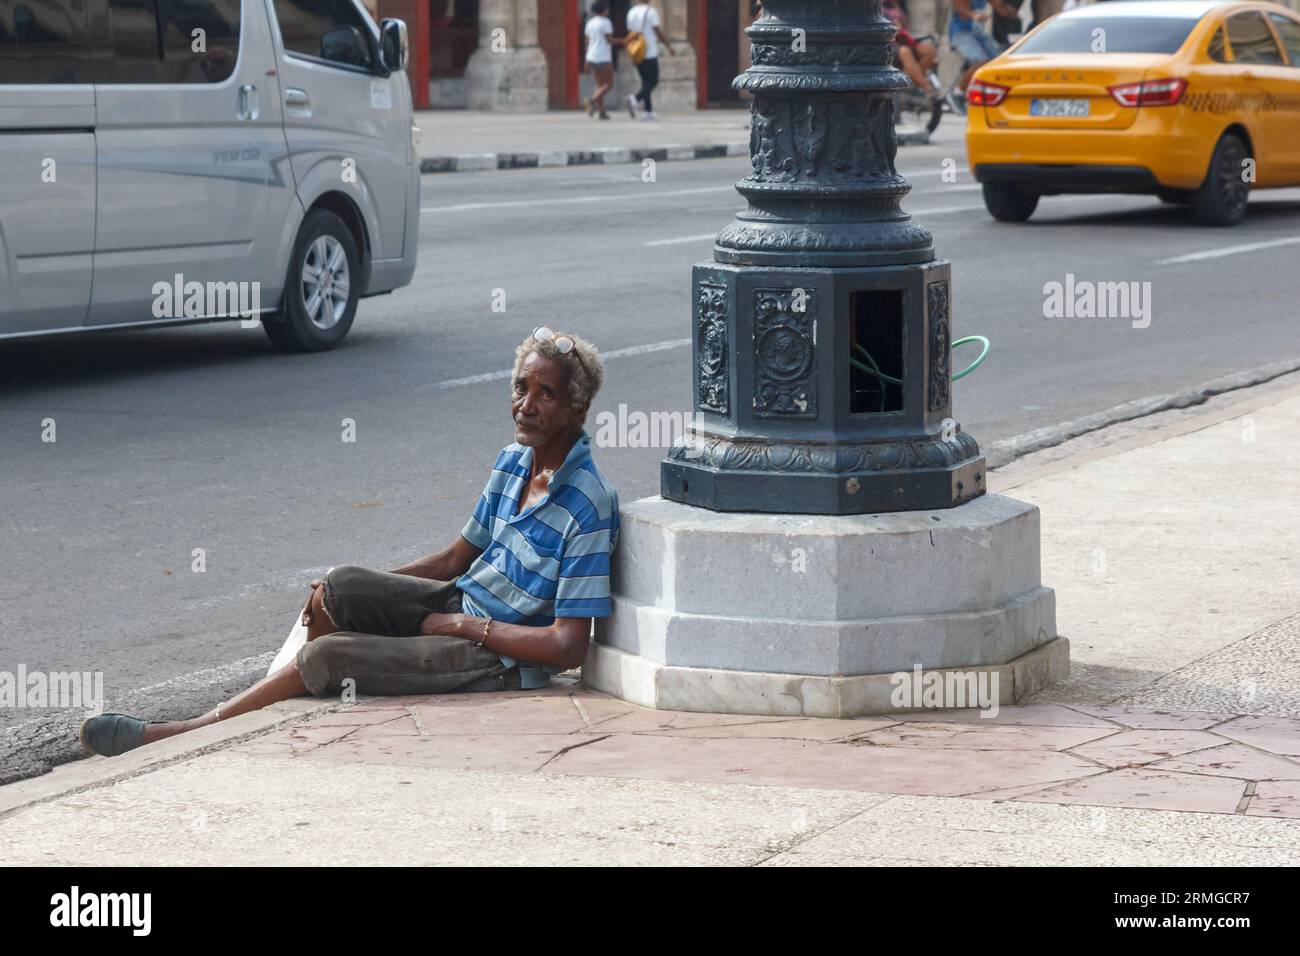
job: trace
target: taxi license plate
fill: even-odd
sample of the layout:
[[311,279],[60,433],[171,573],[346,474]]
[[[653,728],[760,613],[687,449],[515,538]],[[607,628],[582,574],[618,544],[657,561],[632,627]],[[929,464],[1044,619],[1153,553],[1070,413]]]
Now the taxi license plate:
[[1031,100],[1030,116],[1057,117],[1085,117],[1089,115],[1090,105],[1090,100],[1086,98],[1072,98],[1068,99],[1058,98],[1042,99],[1036,98]]

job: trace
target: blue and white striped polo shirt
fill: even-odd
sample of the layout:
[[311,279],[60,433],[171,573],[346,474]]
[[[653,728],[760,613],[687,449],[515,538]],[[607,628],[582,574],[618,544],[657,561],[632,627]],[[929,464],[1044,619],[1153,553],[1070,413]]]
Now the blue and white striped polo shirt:
[[[584,431],[550,480],[548,494],[534,506],[519,514],[519,503],[526,493],[533,461],[533,449],[514,443],[501,450],[474,512],[461,535],[482,552],[456,584],[462,593],[464,613],[540,628],[551,625],[557,617],[607,617],[611,614],[610,581],[610,555],[617,542],[619,523],[617,493],[596,468],[591,456],[589,436]],[[520,662],[521,688],[528,689],[545,686],[557,668]],[[513,667],[517,661],[502,654],[502,662]]]

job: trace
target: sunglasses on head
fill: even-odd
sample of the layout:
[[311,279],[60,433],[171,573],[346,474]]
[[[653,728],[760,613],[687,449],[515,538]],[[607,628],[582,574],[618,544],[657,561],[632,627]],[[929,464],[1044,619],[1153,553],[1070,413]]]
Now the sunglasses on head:
[[588,371],[584,363],[573,339],[567,335],[557,335],[554,330],[546,326],[539,326],[533,330],[531,337],[534,341],[541,342],[552,341],[557,351],[565,355],[572,353],[583,368],[584,372]]

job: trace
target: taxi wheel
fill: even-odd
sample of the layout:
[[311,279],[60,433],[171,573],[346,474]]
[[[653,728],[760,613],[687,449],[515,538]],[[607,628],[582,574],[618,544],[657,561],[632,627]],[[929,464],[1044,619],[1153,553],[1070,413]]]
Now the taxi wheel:
[[1215,226],[1230,226],[1240,222],[1246,213],[1250,187],[1243,177],[1243,165],[1250,153],[1240,138],[1234,134],[1228,133],[1221,138],[1215,148],[1205,180],[1192,196],[1192,207],[1197,220],[1203,224]]
[[997,220],[1007,222],[1023,222],[1028,220],[1035,210],[1039,200],[1039,194],[1022,188],[1015,183],[983,183],[983,197],[987,210]]

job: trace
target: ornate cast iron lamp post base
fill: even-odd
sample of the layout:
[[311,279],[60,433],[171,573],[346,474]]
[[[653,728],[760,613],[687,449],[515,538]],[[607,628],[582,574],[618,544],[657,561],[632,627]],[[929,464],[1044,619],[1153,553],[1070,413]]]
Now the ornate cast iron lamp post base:
[[717,511],[853,514],[952,507],[984,493],[984,463],[976,442],[951,419],[949,264],[935,258],[931,235],[899,208],[910,187],[895,169],[896,142],[890,93],[909,82],[892,64],[893,25],[881,15],[879,0],[771,0],[765,16],[750,27],[754,65],[733,84],[752,93],[751,172],[736,187],[750,205],[716,237],[714,261],[694,267],[694,428],[661,465],[662,497]]
[[754,66],[735,82],[753,94],[752,172],[738,186],[750,207],[717,236],[713,261],[694,268],[694,428],[661,465],[662,495],[625,506],[612,583],[614,614],[598,620],[582,673],[586,686],[650,707],[668,710],[833,717],[891,713],[933,704],[895,697],[899,674],[940,676],[955,687],[937,706],[973,706],[955,689],[958,678],[987,688],[980,707],[1020,700],[1069,672],[1068,642],[1056,634],[1054,593],[1040,581],[1038,509],[985,491],[984,458],[951,418],[951,296],[948,263],[934,259],[931,236],[898,208],[909,187],[896,171],[889,91],[908,81],[890,66],[891,25],[880,16],[879,0],[768,0],[766,16],[750,27]]

